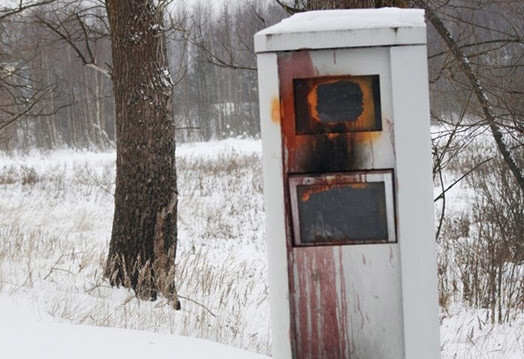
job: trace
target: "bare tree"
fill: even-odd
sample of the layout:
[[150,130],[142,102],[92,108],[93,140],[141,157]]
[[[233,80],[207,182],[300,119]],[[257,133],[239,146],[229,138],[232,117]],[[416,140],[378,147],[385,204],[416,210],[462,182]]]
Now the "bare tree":
[[[132,288],[140,298],[155,299],[160,292],[176,306],[180,305],[175,291],[174,267],[177,237],[176,217],[178,199],[177,194],[175,160],[175,125],[172,113],[172,99],[173,85],[170,74],[166,45],[166,30],[164,26],[164,12],[169,1],[139,0],[121,1],[115,0],[82,2],[58,1],[49,11],[33,12],[31,25],[27,31],[38,28],[45,35],[46,51],[39,51],[34,66],[48,71],[37,73],[44,79],[56,75],[61,69],[52,74],[52,49],[64,49],[66,62],[76,56],[81,67],[80,78],[83,85],[94,90],[96,100],[103,78],[110,78],[113,84],[116,118],[117,167],[115,196],[115,211],[110,245],[105,273],[112,285]],[[100,102],[93,103],[87,98],[79,104],[83,122],[72,122],[89,141],[94,143],[103,137]],[[101,62],[102,57],[97,53],[100,43],[110,37],[112,62]],[[57,143],[56,122],[47,118],[41,124],[49,126],[49,130],[43,127],[37,131],[49,133],[51,146]],[[20,115],[27,113],[34,106],[32,101],[26,101],[27,110],[20,111]],[[12,71],[5,66],[2,75],[9,80]],[[20,6],[29,9],[33,8],[20,2]],[[74,99],[77,87],[71,94]],[[73,74],[63,74],[65,79]],[[88,76],[87,70],[96,76]]]
[[[524,137],[522,115],[515,104],[514,97],[523,94],[514,84],[508,86],[509,81],[504,80],[520,74],[522,54],[511,62],[506,60],[502,66],[493,65],[494,57],[498,62],[501,57],[512,58],[508,51],[508,44],[522,44],[522,25],[517,24],[522,19],[517,2],[501,0],[497,1],[476,0],[472,1],[412,0],[389,0],[379,1],[375,0],[357,1],[348,0],[336,1],[298,0],[288,1],[274,0],[290,13],[312,10],[344,8],[356,8],[393,6],[402,7],[415,6],[425,9],[427,18],[446,47],[445,51],[439,54],[448,57],[437,76],[441,76],[451,63],[458,64],[452,71],[459,71],[462,75],[452,73],[449,85],[459,92],[468,92],[474,96],[477,101],[470,101],[466,106],[469,113],[483,117],[490,129],[498,148],[520,188],[524,193],[524,175],[512,152],[511,145],[505,138],[505,134],[510,137],[512,142],[522,147]],[[491,58],[490,66],[499,72],[488,71],[495,75],[491,78],[482,77],[473,64],[473,58],[479,59],[488,58],[501,49],[506,52]],[[504,23],[510,24],[508,29],[497,28],[479,14],[481,10],[497,12]],[[461,33],[461,39],[457,41],[441,18],[446,17],[447,22],[456,27],[465,26],[466,30]],[[459,8],[477,16],[468,18],[453,15],[452,11],[459,12]],[[480,38],[474,39],[473,32],[482,34]],[[511,11],[517,14],[516,19],[511,19]],[[475,107],[478,103],[481,113],[476,113]],[[447,152],[439,152],[439,157],[445,157]],[[467,89],[464,88],[464,80],[467,84]],[[463,38],[470,39],[468,44]],[[493,32],[498,36],[492,38]],[[473,52],[469,56],[466,51]]]
[[107,18],[104,13],[104,5],[98,1],[86,3],[68,0],[66,1],[60,1],[59,5],[52,12],[41,14],[35,14],[36,19],[47,29],[59,39],[67,43],[84,66],[99,72],[110,79],[111,71],[110,66],[106,63],[101,63],[97,58],[95,49],[98,41],[110,38],[109,29]]
[[20,14],[29,9],[35,8],[39,6],[50,4],[57,0],[43,0],[39,1],[25,0],[19,0],[17,4],[13,6],[5,5],[0,6],[0,21],[4,20],[15,15]]
[[58,124],[69,123],[62,135],[66,145],[100,149],[104,149],[110,146],[114,146],[114,110],[112,94],[112,85],[110,61],[111,57],[110,48],[109,27],[103,4],[59,1],[49,12],[34,12],[32,18],[40,33],[46,46],[50,48],[60,48],[64,56],[58,59],[54,54],[45,53],[40,56],[51,56],[54,70],[53,76],[60,79],[63,98],[70,97],[76,103],[68,118],[57,119]]
[[42,101],[50,98],[55,86],[48,83],[35,81],[29,76],[27,68],[29,63],[37,50],[38,44],[32,47],[30,57],[24,56],[13,44],[19,39],[13,39],[16,26],[12,20],[21,16],[29,10],[54,2],[56,0],[30,1],[21,1],[14,5],[0,5],[0,142],[7,148],[13,147],[8,143],[16,139],[16,125],[22,118],[47,116],[51,113],[55,113],[62,107],[51,110],[40,105]]
[[112,56],[112,74],[116,107],[117,167],[114,220],[106,273],[112,284],[133,288],[139,297],[155,299],[159,292],[172,301],[175,307],[179,306],[174,284],[174,267],[177,239],[177,208],[178,196],[176,182],[175,155],[175,124],[173,119],[171,98],[173,88],[168,65],[164,27],[164,13],[166,2],[149,0],[107,0],[106,4],[111,32]]
[[[467,81],[471,92],[475,96],[480,107],[484,118],[490,129],[498,148],[511,172],[515,178],[522,192],[524,193],[524,175],[512,153],[511,146],[505,141],[500,124],[501,122],[488,95],[489,88],[484,85],[482,80],[475,70],[470,59],[463,50],[464,46],[460,46],[439,16],[429,4],[428,1],[420,0],[412,0],[416,5],[426,10],[427,18],[449,50],[449,54],[457,64]],[[516,119],[514,131],[510,129],[510,133],[521,132],[519,138],[523,135]],[[497,43],[506,43],[511,41],[511,39],[506,38],[493,41]],[[478,47],[490,41],[488,40],[474,44]],[[522,43],[522,39],[518,39],[518,34],[514,41]],[[491,87],[495,87],[499,84],[490,83]],[[514,117],[519,115],[513,113]]]

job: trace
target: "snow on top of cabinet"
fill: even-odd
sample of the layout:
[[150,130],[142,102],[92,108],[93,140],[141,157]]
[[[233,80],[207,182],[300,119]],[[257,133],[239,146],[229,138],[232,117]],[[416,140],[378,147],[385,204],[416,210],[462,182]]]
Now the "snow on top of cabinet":
[[313,11],[298,13],[260,32],[270,34],[300,32],[314,32],[340,30],[351,30],[376,28],[425,26],[424,15],[424,10],[417,9],[381,8],[378,9],[327,10]]
[[259,32],[255,36],[255,48],[257,53],[306,49],[347,48],[353,47],[426,44],[426,37],[424,15],[424,10],[416,9],[382,8],[378,9],[328,10],[298,13],[274,25]]

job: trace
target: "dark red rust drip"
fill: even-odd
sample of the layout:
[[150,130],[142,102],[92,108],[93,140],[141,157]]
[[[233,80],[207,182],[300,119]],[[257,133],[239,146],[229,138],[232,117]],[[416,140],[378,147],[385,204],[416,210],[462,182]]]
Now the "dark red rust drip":
[[[341,253],[339,249],[326,247],[322,248],[317,247],[313,249],[305,248],[298,248],[292,251],[299,286],[292,293],[292,305],[296,314],[294,321],[295,328],[294,353],[296,359],[330,359],[349,358],[348,316],[346,299],[345,280],[343,273]],[[339,260],[339,276],[337,276],[336,258]],[[339,250],[339,258],[335,257],[335,250]],[[337,281],[339,281],[340,291],[337,291]]]
[[[353,137],[347,135],[335,134],[320,136],[297,136],[295,131],[293,85],[293,78],[305,78],[317,76],[308,50],[278,55],[280,86],[280,114],[283,137],[283,160],[286,215],[286,230],[288,257],[288,269],[290,276],[291,313],[292,317],[290,332],[294,359],[330,359],[349,358],[348,317],[346,305],[345,281],[343,276],[337,276],[334,252],[334,247],[293,248],[289,188],[287,184],[289,173],[312,172],[334,172],[352,169],[354,161],[353,150]],[[337,282],[340,278],[340,298],[337,292]],[[363,134],[356,134],[360,140]]]
[[[285,116],[290,116],[294,119],[293,92],[293,79],[294,73],[289,70],[295,68],[296,74],[305,77],[309,77],[314,75],[315,71],[308,51],[298,51],[279,55],[278,60],[278,66],[280,85],[280,106],[281,128],[283,132],[283,168],[284,194],[286,219],[286,245],[288,253],[288,272],[290,276],[289,283],[290,293],[295,293],[299,289],[295,288],[294,275],[294,260],[292,257],[292,228],[290,216],[291,211],[289,189],[287,183],[287,163],[294,160],[294,150],[290,153],[287,148],[296,148],[296,137],[284,134],[285,130],[290,131],[289,127],[284,126]],[[294,358],[303,358],[296,355],[300,352],[296,349],[302,347],[308,343],[303,343],[299,335],[300,331],[299,327],[296,323],[296,319],[301,318],[300,310],[305,311],[307,308],[302,308],[297,304],[290,303],[290,314],[295,320],[291,319],[290,333],[289,333],[292,345]],[[305,287],[298,277],[299,287]],[[308,319],[304,316],[303,322]]]
[[316,75],[314,67],[308,50],[300,51],[282,54],[278,58],[278,64],[280,85],[281,111],[282,122],[281,126],[283,134],[284,143],[283,150],[285,151],[284,156],[285,162],[284,166],[287,170],[287,164],[295,163],[296,153],[295,149],[303,146],[304,140],[304,136],[296,137],[294,117],[295,118],[293,78],[302,78],[313,77]]
[[348,332],[349,320],[348,311],[347,313],[348,308],[346,288],[346,284],[345,273],[343,263],[342,249],[339,246],[338,250],[339,254],[339,262],[340,284],[340,293],[341,319],[339,322],[339,327],[342,339],[341,344],[344,355],[344,358],[350,358],[350,351],[351,345]]

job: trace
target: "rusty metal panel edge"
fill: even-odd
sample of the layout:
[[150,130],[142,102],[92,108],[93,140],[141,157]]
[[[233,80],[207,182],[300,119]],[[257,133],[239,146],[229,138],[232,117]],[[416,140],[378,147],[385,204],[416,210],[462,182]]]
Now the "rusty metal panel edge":
[[[288,180],[288,192],[290,196],[292,231],[292,243],[294,247],[299,247],[353,245],[365,245],[389,243],[397,243],[397,238],[396,217],[394,181],[394,171],[390,169],[382,170],[355,171],[338,173],[289,175]],[[361,183],[381,181],[385,181],[385,192],[388,235],[388,240],[341,240],[333,242],[321,243],[306,243],[301,241],[300,230],[300,216],[298,210],[298,203],[296,187],[303,184],[310,184],[323,183],[327,180],[334,180],[338,183],[342,184],[355,183]]]

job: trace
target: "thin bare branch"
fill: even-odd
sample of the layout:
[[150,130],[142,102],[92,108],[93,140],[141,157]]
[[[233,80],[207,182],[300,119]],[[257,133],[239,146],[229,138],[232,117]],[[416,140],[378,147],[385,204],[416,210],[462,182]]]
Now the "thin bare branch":
[[498,148],[510,170],[515,178],[522,192],[524,193],[524,175],[519,167],[503,137],[501,130],[497,122],[493,108],[488,98],[479,78],[476,74],[472,67],[469,59],[462,51],[447,28],[442,21],[425,0],[413,0],[415,4],[426,10],[428,20],[433,26],[448,48],[451,52],[458,63],[462,71],[467,78],[472,89],[479,102],[486,120],[490,128]]
[[7,7],[2,8],[0,11],[0,22],[8,17],[18,14],[19,14],[29,9],[44,5],[47,5],[52,3],[56,1],[57,0],[45,0],[37,2],[26,2],[25,5],[23,0],[20,0],[19,5],[13,8]]

